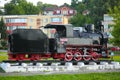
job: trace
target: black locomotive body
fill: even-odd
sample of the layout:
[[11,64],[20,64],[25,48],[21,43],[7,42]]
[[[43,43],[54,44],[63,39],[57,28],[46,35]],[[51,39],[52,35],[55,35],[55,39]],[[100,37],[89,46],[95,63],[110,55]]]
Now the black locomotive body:
[[51,25],[49,24],[44,27],[45,29],[49,29],[50,28],[55,29],[55,32],[52,34],[55,35],[51,38],[47,38],[49,37],[42,31],[38,29],[20,29],[14,30],[12,34],[9,35],[9,54],[9,59],[12,60],[39,60],[45,58],[50,58],[62,60],[69,61],[74,60],[78,61],[83,60],[87,61],[92,60],[97,60],[102,57],[109,57],[109,56],[107,48],[107,43],[108,39],[107,35],[103,34],[101,31],[97,31],[93,30],[91,26],[87,26],[83,31],[80,31],[78,27],[78,29],[74,29],[72,25]]

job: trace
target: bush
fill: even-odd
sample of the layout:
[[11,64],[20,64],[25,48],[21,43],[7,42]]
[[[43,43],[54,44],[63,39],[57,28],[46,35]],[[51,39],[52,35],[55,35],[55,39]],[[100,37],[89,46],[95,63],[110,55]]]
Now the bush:
[[1,40],[0,43],[1,44],[0,49],[7,49],[7,41],[5,40]]

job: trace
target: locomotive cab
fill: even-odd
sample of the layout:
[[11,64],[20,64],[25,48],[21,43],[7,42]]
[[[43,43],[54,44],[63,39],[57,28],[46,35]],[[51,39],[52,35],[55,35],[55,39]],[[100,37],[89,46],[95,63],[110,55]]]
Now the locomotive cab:
[[73,26],[69,24],[70,25],[53,25],[49,24],[47,25],[43,28],[47,28],[48,30],[48,28],[53,29],[55,29],[57,34],[59,38],[72,37],[73,37]]
[[65,47],[67,40],[67,38],[73,37],[73,30],[72,25],[53,25],[49,24],[47,25],[43,28],[47,29],[51,28],[49,29],[55,29],[54,38],[49,38],[49,46],[50,50],[49,48],[50,52],[52,52],[65,53],[66,51]]

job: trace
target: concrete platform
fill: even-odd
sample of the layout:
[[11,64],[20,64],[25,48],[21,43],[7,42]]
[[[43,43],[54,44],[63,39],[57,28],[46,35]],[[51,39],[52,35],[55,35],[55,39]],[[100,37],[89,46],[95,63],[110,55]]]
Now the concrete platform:
[[51,72],[56,71],[60,72],[65,71],[86,71],[84,70],[88,71],[92,71],[91,70],[95,71],[100,70],[117,70],[119,69],[120,71],[120,63],[118,62],[111,62],[110,64],[106,62],[102,62],[99,64],[94,63],[96,62],[91,62],[88,64],[87,65],[82,62],[78,62],[78,64],[76,65],[74,65],[70,62],[66,62],[65,65],[60,65],[60,63],[53,63],[50,65],[44,65],[44,63],[38,63],[35,65],[34,65],[30,63],[23,63],[20,65],[16,64],[18,63],[13,64],[7,63],[1,63],[0,66],[6,73],[11,72]]

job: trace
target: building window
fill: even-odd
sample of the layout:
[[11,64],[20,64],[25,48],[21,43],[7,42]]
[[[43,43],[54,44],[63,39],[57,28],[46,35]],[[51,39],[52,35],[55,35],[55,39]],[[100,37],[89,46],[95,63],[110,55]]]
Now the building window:
[[8,25],[7,30],[11,30],[20,29],[26,29],[26,26],[9,26]]
[[106,21],[112,21],[113,19],[113,17],[109,16],[105,16],[104,19]]
[[6,28],[8,29],[6,30],[14,30],[18,27],[14,26],[10,26]]
[[12,19],[8,19],[4,20],[7,22],[5,23],[26,23],[27,21],[27,19],[22,18],[18,19],[14,18],[10,18]]
[[51,22],[62,22],[62,18],[51,18]]
[[59,14],[60,14],[60,10],[57,10],[56,13]]
[[17,29],[11,26],[10,26],[6,28],[8,29],[6,30],[12,30]]
[[42,20],[44,21],[42,22],[47,23],[48,21],[48,19],[46,18]]
[[68,13],[65,9],[63,12],[63,15],[67,15]]
[[18,26],[19,29],[26,29],[26,26]]
[[30,29],[32,29],[32,26],[30,26]]
[[9,19],[6,19],[5,22],[8,23],[10,22]]
[[48,15],[53,15],[53,11],[49,11]]
[[30,19],[30,22],[33,22],[33,19]]
[[69,13],[72,14],[73,14],[73,10],[70,10]]

